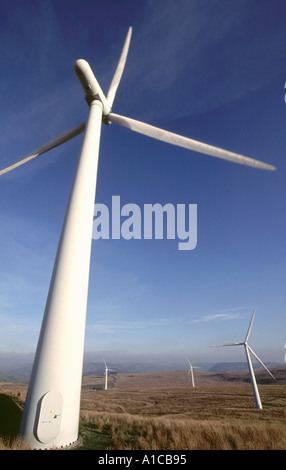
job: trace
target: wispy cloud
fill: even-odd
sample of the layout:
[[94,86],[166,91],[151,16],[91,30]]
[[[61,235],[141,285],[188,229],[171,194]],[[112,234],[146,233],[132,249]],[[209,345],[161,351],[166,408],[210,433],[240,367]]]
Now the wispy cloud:
[[217,320],[230,320],[238,318],[238,315],[236,314],[232,314],[222,313],[220,314],[206,315],[199,319],[193,321],[193,323],[205,322],[209,322]]
[[150,328],[169,328],[173,325],[178,324],[178,318],[154,318],[154,319],[134,321],[130,320],[109,320],[96,321],[95,323],[87,325],[87,331],[94,331],[99,334],[114,334],[120,330],[121,331],[139,330],[148,329],[150,332]]
[[[250,15],[246,13],[248,8],[248,2],[244,0],[237,2],[234,9],[232,3],[226,0],[222,0],[218,3],[211,0],[193,2],[167,0],[163,2],[147,2],[145,15],[139,28],[134,31],[130,56],[126,67],[127,83],[135,83],[127,94],[128,108],[138,113],[138,99],[152,102],[152,117],[156,119],[156,108],[159,117],[163,115],[167,118],[176,115],[177,117],[209,111],[230,102],[249,91],[260,89],[281,70],[281,59],[286,50],[286,45],[282,38],[285,33],[284,26],[278,24],[276,28],[262,28],[260,23],[269,13],[271,6],[261,5],[255,6],[256,24],[255,33],[252,32]],[[267,43],[267,48],[260,46]],[[145,112],[141,105],[141,113]]]
[[241,312],[247,310],[245,309],[249,310],[249,308],[245,307],[235,307],[237,308],[230,309],[224,312],[208,314],[196,319],[191,322],[194,323],[209,322],[220,321],[225,321],[232,320],[241,319],[245,318],[245,314]]

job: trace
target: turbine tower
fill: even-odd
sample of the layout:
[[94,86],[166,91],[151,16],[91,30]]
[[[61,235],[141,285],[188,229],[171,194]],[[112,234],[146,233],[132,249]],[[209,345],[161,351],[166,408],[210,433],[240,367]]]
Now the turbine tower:
[[190,368],[188,372],[188,375],[191,375],[192,383],[192,387],[195,387],[194,375],[193,370],[195,367],[196,369],[199,367],[192,366],[192,365],[189,360],[190,359],[186,358],[189,364]]
[[108,368],[106,363],[104,360],[105,366],[105,375],[104,373],[105,377],[105,390],[107,390],[108,384]]
[[242,345],[244,346],[247,360],[250,376],[254,397],[255,407],[258,409],[262,409],[262,406],[259,392],[254,372],[251,359],[250,352],[263,367],[271,377],[275,380],[275,378],[265,365],[253,350],[248,344],[248,340],[250,335],[254,319],[255,313],[254,309],[251,319],[250,323],[244,342],[235,343],[231,343],[219,345],[211,346],[212,347],[238,346]]
[[130,27],[127,34],[119,61],[107,95],[105,96],[88,63],[81,58],[75,62],[75,72],[83,88],[89,109],[87,122],[60,134],[20,160],[0,171],[0,176],[10,171],[84,132],[83,142],[75,172],[57,251],[44,314],[23,414],[20,433],[32,448],[63,448],[77,443],[79,418],[86,310],[89,276],[93,217],[96,189],[98,158],[102,123],[107,124],[114,123],[127,127],[132,130],[157,139],[201,153],[266,170],[275,170],[274,166],[199,142],[111,112],[114,99],[125,65],[131,38],[132,28]]
[[103,359],[105,366],[105,374],[104,372],[105,380],[105,390],[107,390],[108,386],[108,371],[116,371],[112,369],[109,369],[107,365],[105,360]]

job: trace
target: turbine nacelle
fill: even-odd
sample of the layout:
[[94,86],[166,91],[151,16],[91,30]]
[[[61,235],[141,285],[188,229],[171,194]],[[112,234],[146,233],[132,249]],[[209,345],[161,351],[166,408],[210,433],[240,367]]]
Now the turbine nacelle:
[[86,95],[86,99],[89,105],[93,101],[97,99],[102,103],[103,107],[103,116],[107,116],[110,113],[111,109],[104,94],[87,61],[83,59],[79,59],[75,62],[74,69],[76,74],[81,84]]

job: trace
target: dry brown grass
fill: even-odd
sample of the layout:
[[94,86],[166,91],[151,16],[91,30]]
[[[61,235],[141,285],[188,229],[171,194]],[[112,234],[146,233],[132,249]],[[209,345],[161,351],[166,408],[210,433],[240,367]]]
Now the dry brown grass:
[[[109,389],[115,388],[125,390],[137,389],[164,388],[192,388],[191,377],[183,370],[178,370],[174,371],[137,373],[117,373],[119,374],[110,373],[108,380],[109,385]],[[219,386],[236,387],[245,384],[250,384],[249,374],[248,370],[217,372],[207,372],[196,369],[195,374],[196,387],[210,387]],[[104,384],[104,379],[102,375],[87,375],[83,377],[83,386],[88,387],[103,388]],[[279,385],[286,385],[286,367],[271,368],[271,370],[276,378]],[[266,384],[273,385],[273,381],[262,368],[255,371],[258,384]]]
[[16,438],[12,440],[12,441],[8,439],[1,439],[0,437],[0,450],[31,450],[29,446],[19,437]]
[[[178,373],[173,373],[165,376],[162,372],[162,377],[156,378],[154,374],[148,376],[124,377],[116,377],[114,389],[97,391],[91,388],[99,379],[88,376],[84,378],[84,387],[82,391],[81,410],[82,430],[88,434],[85,448],[106,450],[111,448],[121,450],[137,449],[142,450],[236,450],[286,450],[286,385],[258,385],[264,410],[255,410],[251,385],[240,381],[229,383],[219,380],[217,374],[211,381],[208,375],[201,375],[201,383],[195,388],[181,384],[175,388],[173,378],[178,382]],[[19,384],[0,384],[0,392],[10,394],[24,401],[27,387]],[[21,449],[24,444],[16,438],[11,444],[0,440],[0,449]],[[159,386],[163,382],[166,388]],[[127,379],[133,381],[131,386]],[[203,377],[205,385],[201,385]],[[143,382],[147,387],[142,387]]]
[[112,448],[120,450],[243,450],[280,450],[286,448],[285,424],[279,423],[272,424],[264,422],[248,423],[241,420],[233,420],[229,419],[224,422],[213,420],[202,420],[170,418],[163,417],[155,418],[147,418],[125,414],[89,412],[81,412],[82,419],[95,425],[99,431],[108,428],[111,436]]
[[107,432],[110,436],[111,448],[122,450],[132,449],[143,450],[279,450],[286,450],[286,386],[260,386],[261,396],[264,409],[259,411],[254,408],[252,391],[249,385],[232,387],[160,389],[138,390],[112,390],[104,391],[84,390],[82,395],[81,418],[87,423],[93,424],[98,432]]

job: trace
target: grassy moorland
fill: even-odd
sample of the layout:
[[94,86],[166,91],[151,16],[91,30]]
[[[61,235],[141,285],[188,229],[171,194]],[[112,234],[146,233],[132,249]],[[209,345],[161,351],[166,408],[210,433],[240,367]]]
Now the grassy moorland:
[[251,390],[248,385],[241,387],[231,387],[200,389],[181,389],[125,390],[109,390],[105,392],[84,391],[82,399],[81,424],[85,448],[90,448],[96,443],[110,449],[165,450],[259,450],[277,450],[286,449],[286,388],[277,386],[260,386],[264,410],[254,410]]
[[[259,388],[264,410],[255,410],[251,386],[247,381],[247,374],[239,373],[228,373],[222,377],[212,376],[202,373],[197,375],[197,387],[192,389],[184,372],[152,374],[119,374],[110,378],[110,388],[106,392],[101,386],[102,379],[98,376],[84,376],[83,383],[81,409],[80,432],[83,438],[82,449],[157,450],[286,450],[286,386],[283,379],[285,370],[281,374],[282,380],[272,383],[259,384]],[[19,402],[24,399],[26,386],[18,384],[0,384],[0,394],[13,394],[14,399]],[[18,439],[7,441],[7,436],[2,436],[2,448],[22,448]],[[19,416],[14,409],[16,422]]]

